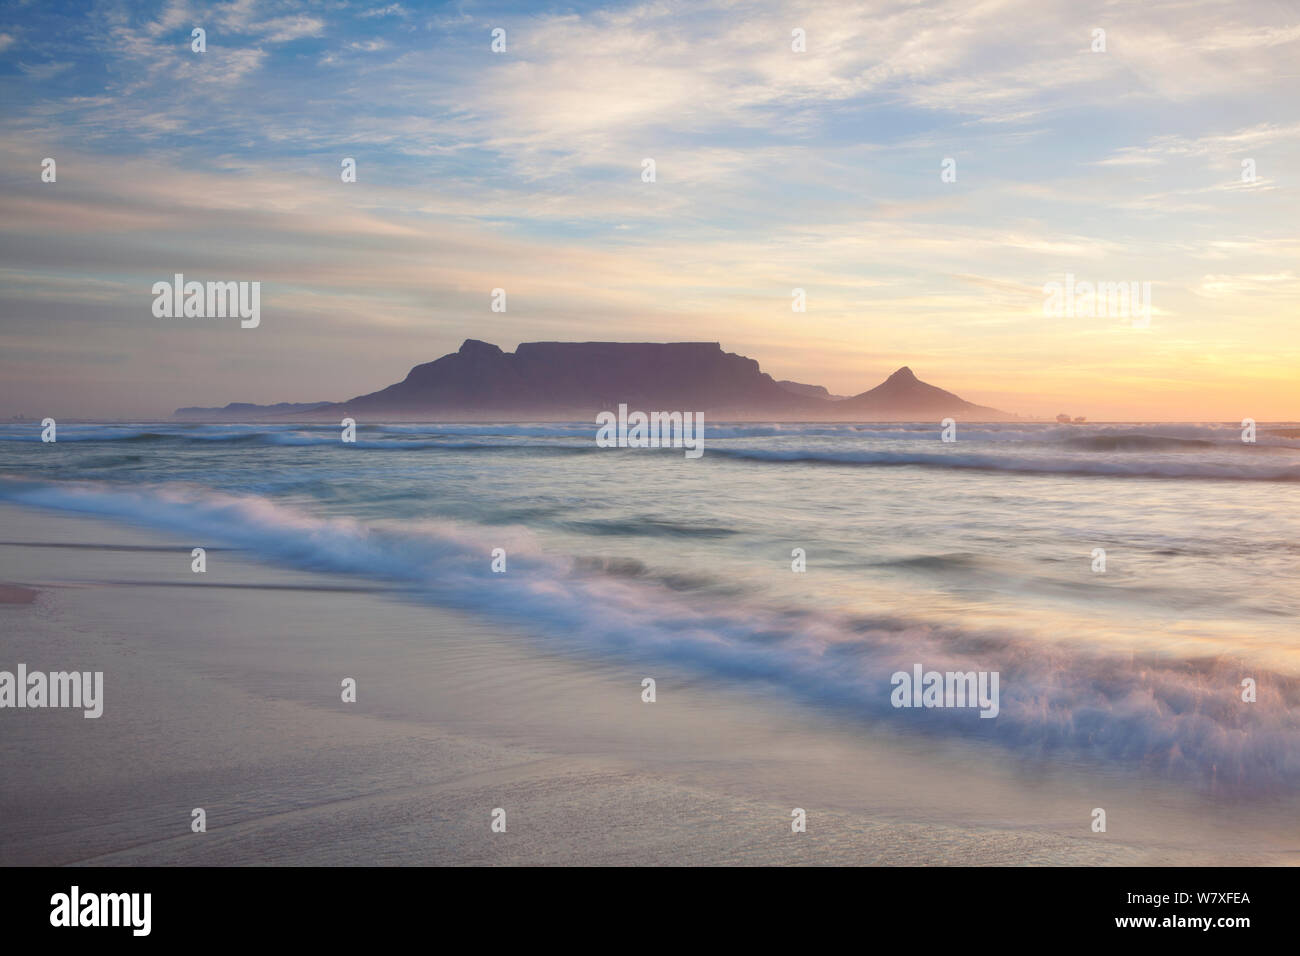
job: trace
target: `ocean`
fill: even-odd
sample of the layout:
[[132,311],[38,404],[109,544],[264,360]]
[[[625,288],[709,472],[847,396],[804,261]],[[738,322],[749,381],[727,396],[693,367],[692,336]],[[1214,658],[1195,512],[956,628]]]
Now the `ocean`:
[[[1214,794],[1291,792],[1300,779],[1300,429],[1260,424],[1256,443],[1243,443],[1238,424],[1020,424],[959,426],[956,442],[941,442],[938,424],[706,424],[704,456],[690,460],[678,449],[598,449],[593,424],[358,425],[356,443],[342,443],[339,428],[315,425],[59,424],[56,443],[42,443],[38,424],[0,425],[0,501],[38,511],[85,515],[147,529],[211,550],[209,563],[229,548],[267,568],[366,578],[391,591],[389,599],[440,607],[524,632],[542,648],[577,660],[657,662],[730,687],[795,701],[856,734],[956,746],[1016,765],[1126,775]],[[1000,702],[993,720],[970,708],[897,707],[893,674],[923,671],[997,673]]]

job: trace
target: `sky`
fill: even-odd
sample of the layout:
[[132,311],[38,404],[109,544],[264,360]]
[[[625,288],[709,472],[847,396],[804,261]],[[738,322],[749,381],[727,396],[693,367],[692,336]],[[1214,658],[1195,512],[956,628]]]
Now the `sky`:
[[[1300,420],[1300,2],[868,2],[431,3],[170,2],[158,3],[0,3],[0,416],[164,417],[180,405],[342,400],[383,387],[472,337],[512,349],[521,341],[717,341],[773,375],[856,395],[901,366],[971,401],[1030,416],[1083,415],[1092,420]],[[261,282],[261,324],[245,330],[236,319],[155,317],[153,286],[178,272],[188,280]],[[1045,287],[1066,280],[1149,288],[1150,315],[1047,314]],[[356,160],[356,182],[343,182],[343,159]],[[494,288],[506,290],[506,311],[492,311]],[[44,159],[55,160],[55,182],[42,181]],[[807,311],[793,311],[793,289],[803,289]]]

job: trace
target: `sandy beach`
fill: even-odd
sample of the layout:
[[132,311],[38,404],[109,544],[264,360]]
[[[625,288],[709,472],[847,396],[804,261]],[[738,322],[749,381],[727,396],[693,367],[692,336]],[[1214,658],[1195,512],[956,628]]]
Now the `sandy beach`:
[[[1121,776],[1080,778],[1025,770],[973,745],[899,739],[802,707],[760,686],[711,681],[655,664],[637,668],[551,652],[537,639],[414,602],[367,581],[269,568],[236,551],[211,551],[203,576],[190,571],[190,543],[102,521],[3,506],[0,511],[0,581],[17,600],[0,604],[4,668],[104,671],[104,713],[93,721],[72,710],[10,710],[0,713],[0,864],[938,864],[1058,864],[1293,863],[1299,846],[1285,805],[1220,806],[1172,788]],[[1089,811],[1107,807],[1108,833],[1091,833]],[[791,833],[791,810],[807,810],[807,833]],[[657,680],[657,702],[641,702],[641,679]],[[191,833],[191,810],[206,811],[207,833]],[[357,680],[356,703],[341,701],[341,680]],[[506,809],[506,833],[491,832],[493,808]]]

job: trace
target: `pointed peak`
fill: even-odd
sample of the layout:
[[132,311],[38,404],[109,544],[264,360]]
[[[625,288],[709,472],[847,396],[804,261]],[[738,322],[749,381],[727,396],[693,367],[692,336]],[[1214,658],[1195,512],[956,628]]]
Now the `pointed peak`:
[[909,367],[904,366],[896,370],[893,374],[889,376],[889,381],[900,380],[916,380],[916,376]]
[[484,353],[493,354],[500,354],[502,350],[498,346],[475,339],[466,339],[458,350],[462,354]]

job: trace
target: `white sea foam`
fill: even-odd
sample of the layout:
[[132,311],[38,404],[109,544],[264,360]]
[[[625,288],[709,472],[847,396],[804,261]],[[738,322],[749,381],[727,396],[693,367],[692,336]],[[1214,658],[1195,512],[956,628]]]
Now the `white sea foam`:
[[[123,487],[93,482],[39,482],[0,478],[0,500],[133,522],[249,550],[260,559],[306,569],[367,576],[403,585],[420,598],[524,625],[540,637],[584,653],[638,655],[684,664],[719,677],[757,682],[821,705],[845,710],[904,732],[929,732],[985,738],[1022,757],[1059,753],[1156,770],[1205,783],[1288,786],[1300,779],[1300,680],[1255,669],[1251,675],[1271,688],[1269,699],[1245,706],[1234,697],[1240,662],[1222,659],[1182,660],[1107,654],[1096,646],[1067,650],[1018,634],[931,627],[910,621],[849,619],[752,596],[744,601],[666,587],[653,575],[603,574],[598,566],[542,551],[527,529],[488,528],[448,521],[367,523],[348,517],[320,517],[260,497],[228,495],[181,485]],[[917,710],[902,720],[890,706],[890,675],[918,660],[938,671],[990,670],[1002,673],[1001,710],[996,720],[967,720],[968,714]],[[510,553],[509,577],[490,573],[488,554],[502,544]]]

